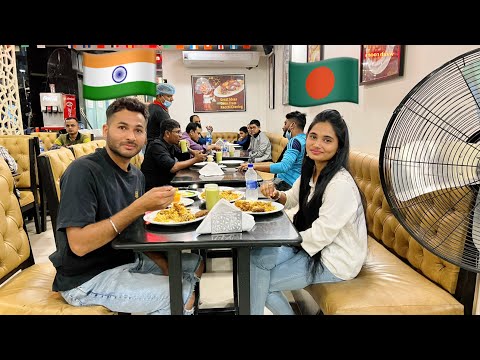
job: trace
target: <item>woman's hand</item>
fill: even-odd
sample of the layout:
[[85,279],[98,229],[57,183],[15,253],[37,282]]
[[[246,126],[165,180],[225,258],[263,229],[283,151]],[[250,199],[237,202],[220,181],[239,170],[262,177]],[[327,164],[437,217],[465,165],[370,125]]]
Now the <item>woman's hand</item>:
[[260,190],[263,195],[269,198],[271,198],[276,199],[279,195],[279,191],[276,189],[274,184],[272,180],[264,180],[260,187]]

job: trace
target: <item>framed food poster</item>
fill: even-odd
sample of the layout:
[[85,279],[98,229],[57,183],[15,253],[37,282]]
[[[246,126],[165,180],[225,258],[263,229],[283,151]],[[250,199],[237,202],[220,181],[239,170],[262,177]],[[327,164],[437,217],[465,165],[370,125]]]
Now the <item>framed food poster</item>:
[[362,85],[385,80],[398,77],[403,75],[405,45],[361,45],[360,78],[360,83]]
[[224,75],[192,75],[191,79],[192,81],[193,109],[193,113],[212,112],[233,112],[246,111],[246,101],[245,78],[245,74],[228,74]]
[[307,45],[307,63],[323,60],[323,46],[321,45]]

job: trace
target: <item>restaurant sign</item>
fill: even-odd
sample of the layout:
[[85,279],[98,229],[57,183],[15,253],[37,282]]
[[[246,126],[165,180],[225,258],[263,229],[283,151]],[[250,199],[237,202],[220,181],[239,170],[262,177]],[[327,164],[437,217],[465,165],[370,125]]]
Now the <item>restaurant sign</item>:
[[246,111],[245,74],[228,74],[226,75],[192,75],[193,112],[231,112]]

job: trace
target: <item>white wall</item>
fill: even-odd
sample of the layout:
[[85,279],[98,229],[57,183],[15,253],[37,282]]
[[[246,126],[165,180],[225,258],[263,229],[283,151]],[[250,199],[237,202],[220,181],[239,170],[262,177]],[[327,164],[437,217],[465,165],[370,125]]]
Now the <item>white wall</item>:
[[[359,104],[347,103],[333,103],[319,106],[303,108],[280,105],[273,110],[267,112],[267,127],[273,131],[281,132],[285,114],[290,111],[298,110],[307,113],[307,127],[316,114],[325,109],[330,108],[337,109],[344,117],[349,127],[352,149],[358,150],[378,155],[380,151],[380,147],[385,129],[396,107],[411,89],[421,80],[431,72],[457,56],[469,51],[480,47],[480,45],[406,45],[405,55],[404,75],[398,78],[365,86],[360,86],[359,95]],[[344,56],[360,58],[360,45],[324,45],[324,59]],[[274,46],[276,57],[276,95],[275,104],[281,104],[281,90],[283,66],[281,56],[283,52],[283,46]],[[296,44],[294,48],[305,47]],[[292,51],[294,55],[297,50]]]
[[259,66],[249,70],[245,68],[187,68],[183,64],[181,51],[165,51],[162,53],[163,61],[162,66],[164,79],[176,87],[176,92],[174,96],[174,101],[169,110],[171,117],[180,122],[183,132],[188,123],[190,115],[194,114],[193,107],[191,76],[196,75],[235,74],[245,74],[246,104],[246,111],[240,112],[197,113],[200,117],[205,132],[205,125],[212,125],[215,131],[233,131],[237,132],[240,127],[246,125],[253,119],[259,119],[263,130],[265,128],[268,106],[266,56],[261,56]]

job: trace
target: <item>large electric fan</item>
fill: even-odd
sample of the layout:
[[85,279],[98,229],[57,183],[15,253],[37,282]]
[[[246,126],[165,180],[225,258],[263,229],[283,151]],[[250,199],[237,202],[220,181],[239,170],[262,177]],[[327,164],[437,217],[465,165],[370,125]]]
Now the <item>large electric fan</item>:
[[76,89],[75,84],[76,80],[76,76],[72,68],[71,54],[69,50],[62,48],[58,48],[53,51],[49,57],[47,63],[47,80],[49,84],[55,84],[55,91],[61,93],[76,94]]
[[428,75],[410,91],[395,110],[385,131],[380,150],[380,178],[385,195],[394,215],[410,234],[421,244],[437,256],[462,268],[480,273],[479,257],[480,241],[480,167],[480,49],[476,49],[450,61]]

